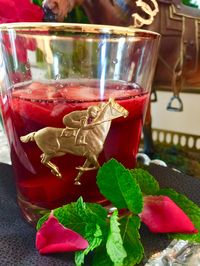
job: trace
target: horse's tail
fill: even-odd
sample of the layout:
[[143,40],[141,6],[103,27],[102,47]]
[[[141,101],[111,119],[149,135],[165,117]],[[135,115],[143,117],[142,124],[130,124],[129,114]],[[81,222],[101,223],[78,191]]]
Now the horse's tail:
[[34,136],[36,132],[32,132],[24,136],[21,136],[20,139],[22,142],[26,143],[30,141],[35,141]]

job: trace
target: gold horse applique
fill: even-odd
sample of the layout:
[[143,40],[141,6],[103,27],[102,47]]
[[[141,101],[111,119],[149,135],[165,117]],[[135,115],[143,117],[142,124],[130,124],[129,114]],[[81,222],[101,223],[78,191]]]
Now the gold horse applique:
[[52,173],[56,176],[60,178],[62,177],[61,173],[56,165],[50,161],[52,158],[62,156],[68,153],[79,156],[85,157],[86,159],[83,165],[79,167],[77,167],[78,173],[75,179],[75,184],[80,186],[80,178],[84,172],[97,169],[101,166],[98,161],[98,157],[102,150],[111,125],[111,120],[121,117],[128,117],[128,111],[123,107],[111,98],[110,98],[108,102],[97,105],[91,106],[86,110],[78,111],[74,111],[68,114],[63,117],[63,122],[66,127],[62,128],[47,127],[20,137],[20,140],[25,143],[31,141],[35,141],[38,147],[42,150],[41,163],[50,168]]

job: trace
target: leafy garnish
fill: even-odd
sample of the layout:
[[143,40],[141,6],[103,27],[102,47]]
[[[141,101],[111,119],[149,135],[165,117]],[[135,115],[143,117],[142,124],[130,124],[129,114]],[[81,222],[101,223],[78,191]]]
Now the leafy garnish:
[[94,251],[93,259],[92,262],[92,266],[113,266],[113,263],[110,258],[108,254],[107,253],[106,246],[104,245],[106,244],[102,245]]
[[143,206],[143,200],[142,193],[139,186],[136,181],[132,176],[129,170],[127,169],[121,164],[114,159],[107,162],[102,166],[98,172],[97,177],[97,183],[99,188],[101,192],[107,199],[111,201],[114,206],[120,209],[125,208],[129,209],[131,211],[136,214],[141,213]]
[[[141,262],[144,252],[139,233],[140,225],[140,219],[143,208],[143,196],[150,197],[149,195],[166,195],[180,207],[192,221],[196,229],[200,232],[200,208],[186,197],[171,189],[160,189],[157,181],[146,170],[140,169],[128,170],[121,164],[113,159],[104,164],[99,170],[97,176],[97,182],[100,192],[118,209],[111,214],[106,211],[100,204],[84,203],[82,197],[76,201],[54,210],[54,215],[62,225],[76,232],[88,241],[89,245],[85,250],[76,252],[75,257],[76,266],[83,265],[85,257],[90,251],[93,251],[92,266],[133,266]],[[173,237],[186,240],[200,242],[200,233],[196,234],[176,234],[169,234]],[[37,226],[38,231],[44,222],[49,218],[49,212],[39,220]],[[169,209],[165,205],[164,213],[168,213]],[[118,217],[118,212],[121,215]]]
[[123,246],[123,243],[122,238],[120,232],[119,224],[118,219],[118,211],[114,211],[110,219],[110,229],[107,240],[106,245],[107,252],[111,260],[114,264],[114,266],[119,266],[123,265],[123,261],[127,254]]
[[172,199],[186,214],[190,219],[194,225],[196,229],[198,229],[199,232],[196,234],[170,234],[170,237],[174,238],[179,239],[187,240],[193,242],[200,242],[200,209],[195,203],[188,199],[185,195],[177,193],[175,190],[168,188],[164,188],[166,189],[162,189],[156,194],[161,195],[165,195]]
[[130,170],[132,177],[134,177],[139,185],[141,190],[143,194],[148,195],[154,195],[160,190],[159,185],[156,179],[147,171],[141,168],[135,168],[137,169],[132,169]]
[[90,208],[91,211],[97,215],[99,222],[101,221],[99,220],[105,221],[105,218],[106,220],[108,214],[107,210],[100,205],[101,204],[91,203],[86,203],[86,205],[89,209]]
[[[96,225],[96,229],[94,232],[94,227],[92,226],[87,226],[86,228],[86,232],[84,236],[86,240],[87,239],[89,243],[90,244],[88,248],[82,251],[79,251],[75,253],[75,262],[77,266],[81,266],[84,262],[84,259],[87,254],[91,251],[95,249],[96,247],[100,246],[102,239],[102,232],[97,223]],[[93,234],[92,236],[91,232],[92,230]]]
[[128,266],[138,264],[142,259],[144,254],[144,250],[142,244],[140,240],[139,227],[140,229],[140,220],[138,216],[135,216],[129,215],[124,217],[120,220],[121,228],[121,232],[125,250],[126,250],[127,254],[127,256],[124,261],[124,266]]

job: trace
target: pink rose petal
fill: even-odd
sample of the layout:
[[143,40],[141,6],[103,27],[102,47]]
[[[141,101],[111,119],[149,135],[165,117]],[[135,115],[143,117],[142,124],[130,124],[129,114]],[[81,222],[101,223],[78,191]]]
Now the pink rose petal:
[[49,218],[48,219],[42,226],[36,235],[36,247],[39,251],[40,254],[54,253],[59,252],[72,252],[80,250],[83,250],[87,248],[89,244],[88,243],[83,237],[74,231],[63,226],[53,214],[50,214]]
[[144,199],[144,207],[142,212],[140,215],[141,221],[145,223],[149,229],[151,231],[155,233],[186,233],[191,234],[199,232],[194,226],[188,216],[184,213],[182,209],[177,206],[169,197],[165,196],[145,196]]
[[44,14],[42,8],[28,0],[0,0],[0,23],[20,22],[39,22],[43,20]]

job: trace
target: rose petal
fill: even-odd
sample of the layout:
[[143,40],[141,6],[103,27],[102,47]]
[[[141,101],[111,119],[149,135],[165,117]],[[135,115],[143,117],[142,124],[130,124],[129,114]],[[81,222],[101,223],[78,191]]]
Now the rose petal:
[[88,243],[82,236],[74,231],[63,226],[53,214],[50,214],[49,218],[48,219],[42,226],[36,235],[36,247],[39,251],[40,254],[54,253],[59,252],[71,252],[81,250],[83,250],[87,248],[89,244]]
[[33,3],[29,0],[0,0],[0,7],[1,5],[0,12],[0,22],[8,23],[13,22],[39,22],[43,20],[44,15],[41,7],[40,7]]
[[[44,14],[42,8],[28,0],[0,0],[0,23],[23,22],[39,22],[43,21]],[[15,39],[14,51],[13,47],[10,43],[10,37],[8,33],[8,35],[4,34],[3,36],[5,45],[6,48],[8,53],[12,55],[14,53],[16,53],[18,61],[22,63],[26,63],[27,61],[27,51],[30,50],[34,51],[37,47],[36,45],[36,41],[33,39],[29,39],[29,40],[23,37],[17,36]]]
[[197,233],[198,231],[194,226],[188,216],[184,213],[182,209],[177,206],[169,197],[165,196],[145,196],[144,199],[144,207],[142,212],[140,215],[141,221],[145,223],[149,229],[151,231],[155,233],[189,233],[187,234]]

